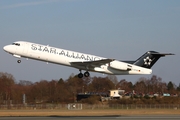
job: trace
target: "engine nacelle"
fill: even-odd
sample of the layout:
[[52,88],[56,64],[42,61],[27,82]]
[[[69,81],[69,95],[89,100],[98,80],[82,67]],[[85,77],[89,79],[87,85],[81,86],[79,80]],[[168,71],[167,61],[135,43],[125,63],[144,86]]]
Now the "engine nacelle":
[[111,62],[109,66],[114,69],[123,70],[123,71],[127,71],[131,70],[132,66],[122,62],[118,61],[114,61],[112,62]]

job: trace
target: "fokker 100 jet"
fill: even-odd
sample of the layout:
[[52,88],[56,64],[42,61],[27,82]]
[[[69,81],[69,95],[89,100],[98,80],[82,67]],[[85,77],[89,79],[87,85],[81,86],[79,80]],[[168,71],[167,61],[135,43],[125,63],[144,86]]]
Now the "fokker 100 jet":
[[[73,67],[79,69],[80,73],[78,75],[79,79],[80,78],[84,77],[82,76],[89,77],[90,74],[89,71],[97,72],[101,73],[117,75],[130,75],[145,74],[149,74],[153,73],[151,68],[160,57],[163,57],[167,55],[174,55],[171,53],[161,53],[153,51],[149,51],[142,55],[141,57],[134,61],[122,61],[114,59],[105,58],[93,55],[77,52],[58,48],[52,47],[48,45],[43,45],[35,43],[28,42],[22,41],[18,41],[8,45],[4,46],[4,50],[9,53],[13,55],[14,57],[18,58],[18,63],[21,63],[21,57],[33,59],[46,62],[48,63],[52,63],[62,65]],[[85,70],[84,74],[80,71]]]

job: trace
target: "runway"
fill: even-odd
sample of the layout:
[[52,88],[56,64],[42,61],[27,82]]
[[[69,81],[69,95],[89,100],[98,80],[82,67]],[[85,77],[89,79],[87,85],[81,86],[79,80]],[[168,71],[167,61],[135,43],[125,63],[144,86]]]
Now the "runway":
[[78,119],[85,120],[87,119],[90,120],[88,119],[93,120],[106,120],[104,119],[113,120],[115,119],[120,120],[145,120],[149,119],[158,120],[178,120],[180,119],[180,115],[159,115],[153,116],[155,115],[150,116],[151,115],[147,116],[83,116],[85,117],[81,116],[70,116],[72,117],[64,116],[59,116],[43,117],[0,117],[0,120],[33,120],[31,119],[36,120],[70,120],[74,119],[74,120]]

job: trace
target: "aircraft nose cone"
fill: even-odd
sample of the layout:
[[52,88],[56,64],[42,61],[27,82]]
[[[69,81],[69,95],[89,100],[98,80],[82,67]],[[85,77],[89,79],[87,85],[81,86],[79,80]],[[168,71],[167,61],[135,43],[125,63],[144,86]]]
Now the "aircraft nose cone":
[[9,48],[9,46],[5,46],[3,47],[4,51],[8,52]]
[[3,48],[5,52],[7,48],[7,47],[5,45]]

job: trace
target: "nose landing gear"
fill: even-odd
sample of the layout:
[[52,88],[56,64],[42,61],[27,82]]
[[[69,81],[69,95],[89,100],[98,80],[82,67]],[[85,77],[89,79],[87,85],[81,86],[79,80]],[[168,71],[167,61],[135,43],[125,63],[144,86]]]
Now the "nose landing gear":
[[17,60],[17,63],[21,63],[21,60]]

